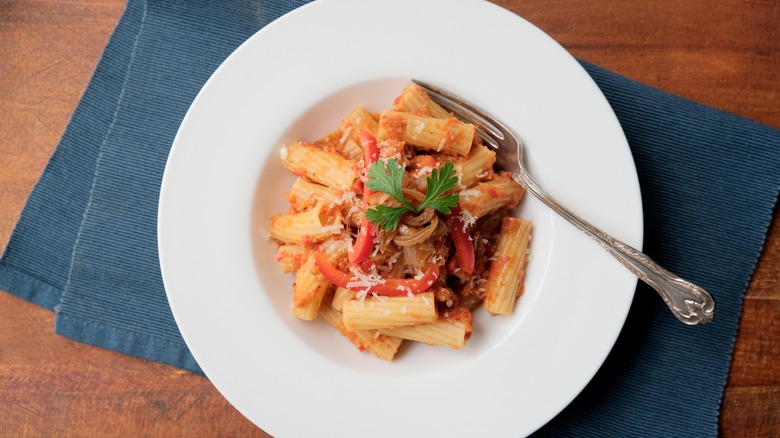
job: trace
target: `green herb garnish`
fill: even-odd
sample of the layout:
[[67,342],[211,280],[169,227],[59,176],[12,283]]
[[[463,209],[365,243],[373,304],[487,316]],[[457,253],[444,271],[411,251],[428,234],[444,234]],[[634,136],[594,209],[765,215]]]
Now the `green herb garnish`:
[[427,177],[427,192],[421,204],[416,208],[404,198],[402,188],[402,180],[405,170],[396,160],[390,159],[385,163],[380,160],[369,167],[367,186],[374,191],[386,193],[403,205],[396,207],[391,207],[383,205],[378,205],[367,210],[365,214],[367,219],[383,230],[388,231],[396,229],[403,214],[407,212],[419,213],[429,206],[444,214],[450,214],[450,207],[456,206],[459,199],[458,195],[447,192],[455,188],[458,180],[454,167],[451,162],[447,162],[439,169],[433,169],[431,175]]

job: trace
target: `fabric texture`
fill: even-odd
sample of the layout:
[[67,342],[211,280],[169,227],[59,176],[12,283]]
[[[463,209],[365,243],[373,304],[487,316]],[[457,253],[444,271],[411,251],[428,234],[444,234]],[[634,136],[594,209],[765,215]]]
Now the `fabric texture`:
[[[189,105],[214,70],[243,41],[265,25],[306,1],[242,0],[130,0],[59,145],[29,199],[0,262],[0,288],[56,312],[55,332],[78,341],[202,373],[181,337],[168,306],[159,268],[156,237],[156,218],[159,189],[169,148]],[[652,289],[639,285],[625,327],[604,366],[576,400],[537,434],[541,436],[717,436],[717,421],[744,295],[761,251],[780,185],[780,131],[752,121],[665,93],[588,63],[581,62],[612,106],[625,132],[635,160],[643,197],[646,253],[661,264],[710,290],[716,301],[716,319],[709,325],[683,328]]]

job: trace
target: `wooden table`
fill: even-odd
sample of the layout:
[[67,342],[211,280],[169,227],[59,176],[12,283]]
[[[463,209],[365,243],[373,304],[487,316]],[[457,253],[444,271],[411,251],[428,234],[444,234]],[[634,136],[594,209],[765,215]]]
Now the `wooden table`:
[[[780,2],[761,0],[644,0],[505,0],[496,2],[535,23],[576,56],[661,89],[780,128]],[[53,313],[5,293],[0,293],[0,436],[267,436],[232,408],[206,380],[185,371],[85,345],[53,334]],[[55,148],[124,7],[124,0],[28,0],[0,3],[0,249],[4,248],[27,198]],[[776,213],[769,237],[746,297],[720,419],[722,436],[771,436],[780,431],[780,228]]]

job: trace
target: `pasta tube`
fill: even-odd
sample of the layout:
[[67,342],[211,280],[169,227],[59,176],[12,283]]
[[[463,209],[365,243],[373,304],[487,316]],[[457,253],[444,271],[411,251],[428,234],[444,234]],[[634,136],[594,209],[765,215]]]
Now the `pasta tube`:
[[414,84],[405,87],[401,95],[394,100],[393,109],[396,111],[414,113],[430,117],[443,119],[451,117],[451,114],[444,109],[437,103],[431,99],[429,95],[418,86]]
[[299,244],[305,240],[312,241],[320,241],[335,234],[340,234],[344,229],[340,213],[337,209],[327,208],[325,202],[319,202],[310,210],[299,213],[284,213],[273,216],[270,221],[269,232],[271,237],[287,244]]
[[311,181],[324,185],[336,190],[346,191],[351,189],[357,176],[355,161],[347,159],[336,153],[330,152],[299,141],[288,145],[282,154],[282,163],[284,167],[296,175],[305,177]]
[[379,358],[390,361],[396,354],[402,342],[401,338],[391,336],[383,335],[375,330],[347,330],[342,321],[342,315],[331,306],[323,305],[319,313],[319,317],[338,330],[342,335],[348,339],[361,351],[367,350]]
[[[358,137],[360,130],[365,130],[369,132],[374,136],[377,136],[378,124],[371,114],[364,108],[361,107],[354,110],[347,116],[346,120],[353,129],[350,133],[354,140],[359,143]],[[362,153],[362,147],[361,149],[361,155]]]
[[325,201],[329,203],[338,204],[343,202],[342,192],[333,189],[320,184],[310,182],[304,178],[298,177],[288,193],[287,192],[286,198],[294,210],[301,211],[308,209],[314,204],[319,201]]
[[281,267],[283,272],[288,273],[298,270],[302,264],[306,252],[305,248],[299,245],[290,244],[286,245],[280,245],[275,256],[276,260]]
[[495,174],[494,178],[488,181],[478,183],[471,188],[460,192],[460,199],[458,204],[464,212],[476,218],[479,218],[504,208],[510,209],[515,208],[521,199],[524,193],[524,189],[505,172]]
[[362,300],[358,299],[344,302],[342,310],[344,325],[349,330],[387,328],[435,321],[438,316],[432,291],[411,296],[405,296],[368,298]]
[[337,287],[334,294],[331,304],[332,307],[340,312],[342,311],[343,306],[344,302],[355,299],[356,293],[348,289],[341,287]]
[[523,293],[523,280],[531,234],[532,225],[529,221],[512,217],[507,217],[503,220],[495,254],[489,268],[486,286],[486,294],[483,303],[483,308],[493,314],[509,314],[513,311],[516,299]]
[[293,293],[292,310],[294,315],[299,318],[304,320],[311,321],[315,319],[323,297],[330,283],[322,275],[316,267],[314,263],[314,254],[310,252],[303,265],[296,271],[295,282],[293,286]]
[[495,152],[483,145],[473,147],[468,156],[463,160],[454,165],[460,177],[460,188],[465,189],[470,188],[479,181],[492,179],[494,173],[493,168],[496,158]]
[[471,334],[473,322],[472,316],[470,311],[464,307],[459,307],[449,310],[435,322],[410,326],[402,326],[389,329],[378,329],[382,334],[425,343],[431,345],[439,345],[448,346],[454,349],[462,349]]
[[[322,300],[330,285],[330,283],[320,272],[315,263],[315,252],[309,252],[302,266],[296,271],[295,282],[293,286],[293,290],[292,309],[295,316],[301,319],[310,321],[316,319]],[[323,244],[321,249],[326,256],[332,260],[337,260],[346,256],[347,248],[345,241],[335,239],[331,239]]]
[[408,113],[393,111],[386,111],[381,115],[379,123],[379,136],[402,140],[406,143],[424,149],[467,156],[471,148],[476,129],[474,125],[464,123],[454,117],[443,119],[438,119],[430,117],[423,117]]

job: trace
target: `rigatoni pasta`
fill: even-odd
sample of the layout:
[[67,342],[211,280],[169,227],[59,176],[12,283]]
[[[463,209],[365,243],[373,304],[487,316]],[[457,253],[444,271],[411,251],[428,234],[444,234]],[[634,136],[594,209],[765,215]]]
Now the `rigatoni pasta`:
[[478,183],[466,190],[460,191],[460,200],[459,204],[462,209],[477,219],[500,210],[507,209],[514,209],[518,204],[524,193],[524,189],[511,178],[507,172],[499,172],[490,180]]
[[385,335],[376,330],[348,330],[344,325],[341,312],[326,304],[319,313],[319,317],[338,330],[344,336],[348,339],[361,351],[367,350],[379,358],[387,360],[392,360],[399,348],[403,340],[402,338],[393,336]]
[[[301,319],[309,321],[316,319],[322,300],[331,284],[317,268],[315,252],[308,252],[305,261],[295,274],[295,282],[293,286],[293,294],[292,309],[295,316]],[[339,238],[332,238],[321,245],[323,257],[333,262],[345,257],[347,251],[346,240]]]
[[492,314],[508,314],[513,311],[516,298],[523,293],[523,279],[531,233],[531,223],[521,219],[507,216],[503,220],[496,250],[490,265],[486,285],[486,295],[482,306]]
[[442,316],[432,322],[420,324],[399,326],[391,328],[383,328],[377,329],[381,334],[398,338],[421,342],[431,345],[449,346],[454,349],[462,349],[471,334],[473,323],[471,312],[467,308],[460,306],[443,312]]
[[344,229],[339,210],[329,207],[326,202],[317,202],[311,209],[298,213],[286,213],[274,216],[271,221],[269,231],[272,238],[287,244],[303,244],[307,242],[319,242],[334,234],[340,234]]
[[318,139],[297,141],[283,146],[281,156],[283,166],[298,177],[286,196],[290,209],[272,217],[269,225],[270,237],[278,243],[276,258],[283,272],[295,274],[291,302],[292,314],[303,320],[322,319],[351,341],[361,351],[369,351],[380,358],[392,361],[404,340],[459,349],[465,348],[473,329],[473,313],[481,306],[492,314],[510,314],[523,290],[523,280],[532,226],[528,221],[510,216],[525,192],[508,174],[494,170],[495,154],[476,134],[476,126],[462,121],[446,111],[415,85],[408,85],[387,111],[374,113],[359,107],[347,114],[337,128]]
[[417,325],[436,321],[438,317],[434,296],[431,292],[427,292],[411,296],[397,296],[389,297],[377,295],[362,300],[356,299],[344,302],[342,310],[344,325],[348,330],[363,329],[370,329],[393,328],[401,326]]
[[286,146],[282,161],[283,166],[293,173],[336,190],[350,190],[357,176],[355,161],[333,152],[300,142],[296,142]]
[[316,318],[323,297],[330,284],[324,276],[319,271],[316,267],[314,253],[308,253],[305,263],[295,272],[295,281],[293,287],[293,298],[291,307],[294,315],[301,319],[311,321]]
[[303,263],[303,259],[307,256],[308,252],[306,248],[300,245],[292,244],[282,244],[277,249],[275,258],[284,272],[288,273],[297,271]]
[[291,206],[298,211],[305,211],[318,202],[322,201],[334,204],[343,202],[342,192],[338,191],[326,186],[312,182],[302,177],[298,177],[292,186],[286,197]]
[[437,118],[448,118],[452,116],[419,87],[415,85],[407,85],[404,89],[401,95],[396,98],[393,103],[393,110],[402,112],[411,113]]
[[455,163],[455,167],[458,171],[460,176],[460,182],[459,186],[462,190],[470,188],[478,182],[492,180],[494,175],[493,166],[496,160],[496,153],[484,145],[479,145],[472,148],[468,156],[464,159]]
[[463,156],[467,155],[471,148],[476,129],[474,125],[464,123],[453,117],[442,119],[420,116],[410,113],[394,111],[387,111],[381,114],[379,125],[379,130],[384,134],[393,139],[402,141],[406,144],[422,149],[445,153],[451,153]]

